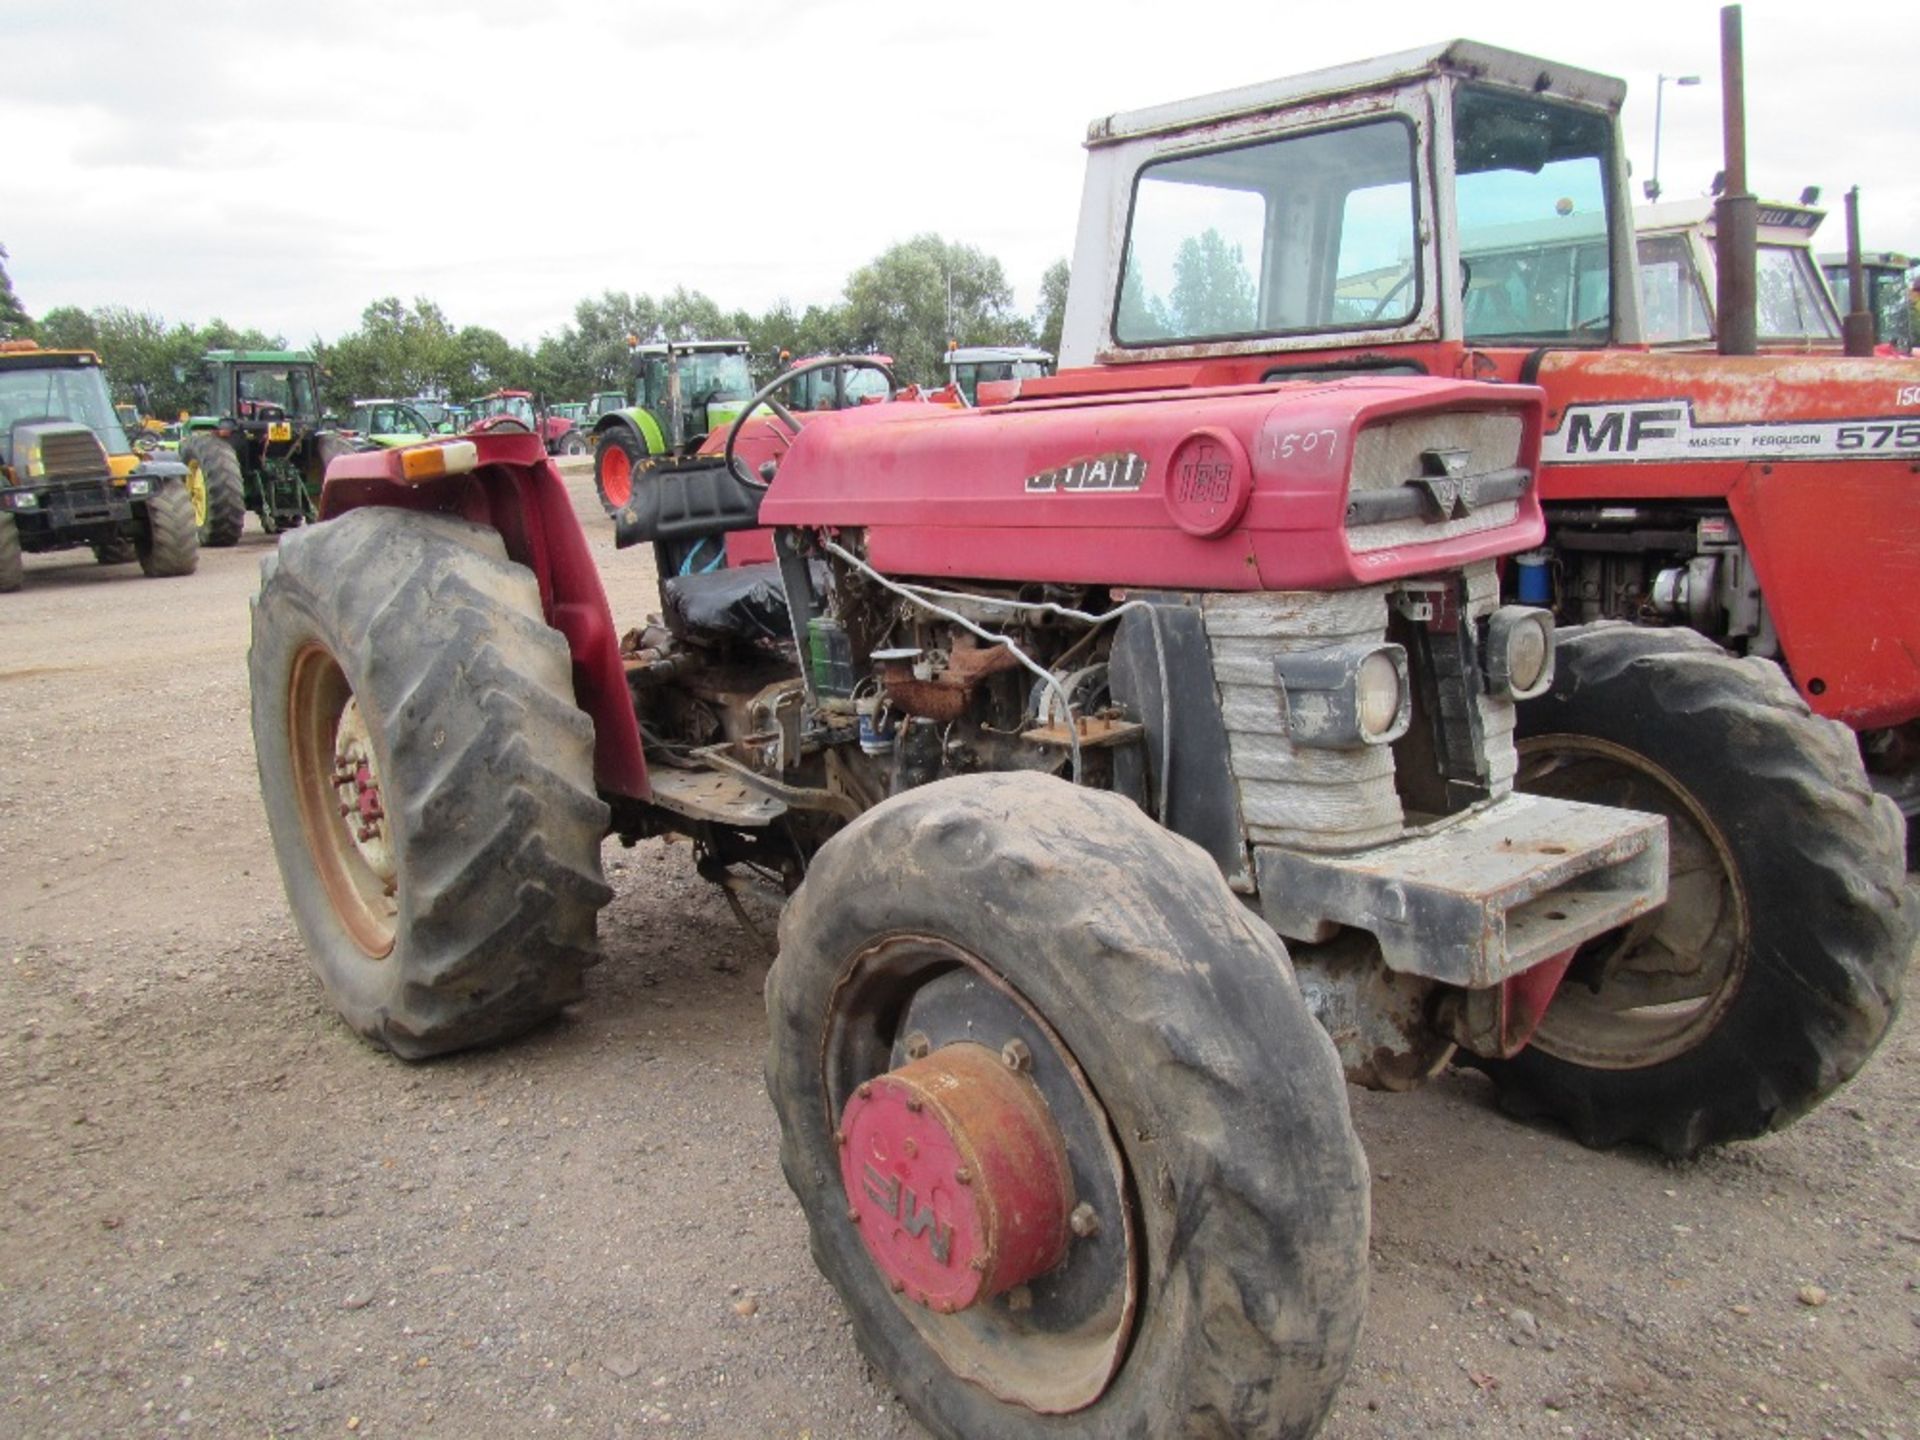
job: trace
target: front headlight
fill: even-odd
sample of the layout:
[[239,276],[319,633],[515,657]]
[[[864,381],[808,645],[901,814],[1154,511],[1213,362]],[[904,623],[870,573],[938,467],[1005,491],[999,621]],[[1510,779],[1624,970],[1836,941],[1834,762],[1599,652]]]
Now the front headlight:
[[1319,748],[1347,749],[1391,743],[1405,733],[1410,720],[1411,692],[1405,649],[1395,644],[1357,643],[1283,654],[1274,659],[1274,668],[1291,738],[1295,744]]
[[128,497],[141,497],[149,494],[152,487],[152,481],[147,478],[129,478],[126,486]]
[[1485,667],[1491,688],[1516,700],[1532,699],[1550,688],[1554,675],[1555,630],[1552,615],[1545,610],[1517,605],[1500,607],[1487,620]]

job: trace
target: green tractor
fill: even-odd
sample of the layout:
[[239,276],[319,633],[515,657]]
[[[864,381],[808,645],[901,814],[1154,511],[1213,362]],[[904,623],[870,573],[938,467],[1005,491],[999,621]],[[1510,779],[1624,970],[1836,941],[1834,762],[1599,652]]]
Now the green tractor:
[[265,532],[273,534],[317,518],[317,498],[327,462],[353,445],[349,439],[323,427],[318,398],[319,366],[303,352],[218,350],[203,358],[209,397],[207,413],[188,419],[180,449],[203,545],[232,546],[239,541],[248,509],[256,513]]
[[593,422],[595,486],[607,514],[616,515],[632,496],[635,471],[658,456],[692,454],[711,431],[725,427],[737,417],[754,391],[745,340],[631,343],[635,403],[600,415]]

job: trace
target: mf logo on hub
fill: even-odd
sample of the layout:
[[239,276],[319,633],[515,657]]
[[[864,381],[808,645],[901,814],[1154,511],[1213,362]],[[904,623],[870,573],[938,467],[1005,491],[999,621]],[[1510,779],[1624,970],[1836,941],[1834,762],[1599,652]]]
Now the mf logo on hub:
[[934,1262],[943,1265],[949,1263],[953,1231],[951,1225],[942,1226],[937,1220],[930,1202],[922,1206],[911,1188],[904,1187],[897,1177],[883,1176],[869,1163],[864,1168],[863,1187],[867,1196],[888,1216],[896,1220],[913,1240],[927,1234],[929,1249]]

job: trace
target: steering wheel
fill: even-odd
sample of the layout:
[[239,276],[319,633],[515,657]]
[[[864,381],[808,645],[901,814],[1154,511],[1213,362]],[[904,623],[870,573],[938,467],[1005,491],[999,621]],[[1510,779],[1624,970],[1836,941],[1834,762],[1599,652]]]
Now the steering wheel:
[[1417,271],[1411,267],[1380,300],[1368,314],[1366,320],[1371,321],[1379,319],[1387,312],[1388,308],[1413,281]]
[[802,427],[791,411],[773,396],[795,378],[825,368],[842,366],[875,370],[887,379],[889,401],[903,387],[890,366],[870,356],[825,356],[800,363],[780,374],[753,395],[729,427],[723,452],[727,467],[739,483],[752,490],[765,491],[771,482],[749,475],[735,457],[736,444],[747,420],[763,405],[774,413],[794,438],[800,434]]

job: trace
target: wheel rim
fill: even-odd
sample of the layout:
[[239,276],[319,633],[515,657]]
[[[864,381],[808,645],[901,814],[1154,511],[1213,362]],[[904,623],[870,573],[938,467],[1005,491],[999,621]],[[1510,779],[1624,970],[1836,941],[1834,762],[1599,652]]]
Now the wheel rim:
[[208,504],[206,480],[202,464],[196,459],[187,462],[187,471],[183,484],[191,503],[196,527],[205,527],[208,516]]
[[355,944],[372,960],[390,955],[395,941],[397,910],[397,866],[376,756],[365,718],[336,659],[319,645],[307,645],[295,658],[290,685],[288,726],[294,783],[305,842],[332,908]]
[[1744,980],[1750,952],[1751,912],[1727,839],[1679,780],[1641,754],[1596,737],[1556,734],[1520,741],[1519,788],[1535,793],[1659,814],[1667,818],[1669,834],[1669,894],[1661,908],[1583,945],[1535,1033],[1531,1046],[1557,1058],[1593,1069],[1630,1070],[1651,1067],[1689,1051],[1718,1025]]
[[632,467],[631,457],[617,441],[603,444],[600,453],[602,488],[608,503],[617,509],[625,506],[631,497]]
[[[1003,1400],[1045,1414],[1065,1414],[1092,1404],[1106,1389],[1123,1358],[1135,1317],[1139,1261],[1128,1177],[1107,1116],[1069,1050],[1040,1014],[981,958],[936,936],[904,933],[876,941],[851,958],[834,990],[822,1052],[824,1090],[836,1149],[830,1168],[845,1177],[844,1221],[857,1229],[870,1271],[860,1279],[878,1285],[949,1370]],[[892,1086],[930,1096],[954,1069],[942,1059],[983,1055],[1020,1075],[1019,1084],[1038,1094],[1069,1169],[1065,1258],[1045,1273],[1020,1275],[1005,1268],[1002,1255],[972,1258],[983,1283],[926,1287],[879,1262],[877,1248],[961,1233],[967,1223],[959,1208],[975,1203],[980,1175],[904,1200],[892,1156],[861,1152],[875,1133],[866,1106]],[[997,1128],[975,1122],[972,1140],[993,1140]],[[970,1255],[955,1242],[950,1263],[965,1266]],[[1016,1281],[996,1295],[989,1291],[1011,1275]]]

